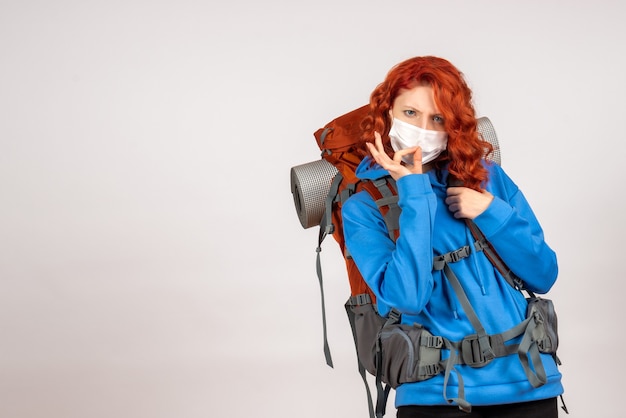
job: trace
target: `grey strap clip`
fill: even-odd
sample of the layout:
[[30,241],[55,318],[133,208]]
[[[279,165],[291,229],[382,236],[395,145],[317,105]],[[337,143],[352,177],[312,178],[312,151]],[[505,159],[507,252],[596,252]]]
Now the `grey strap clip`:
[[350,306],[359,306],[363,305],[370,304],[372,303],[372,299],[368,293],[362,293],[364,294],[360,294],[353,296],[351,296],[348,302]]
[[448,253],[444,255],[444,258],[446,262],[450,263],[454,263],[470,255],[471,251],[470,247],[466,245],[466,246],[462,247],[457,250]]
[[454,263],[460,260],[469,256],[471,252],[471,248],[467,245],[458,249],[439,256],[434,257],[433,262],[433,266],[434,270],[442,270],[447,263]]
[[443,338],[440,336],[426,336],[422,335],[420,338],[420,346],[431,348],[442,348],[444,344]]

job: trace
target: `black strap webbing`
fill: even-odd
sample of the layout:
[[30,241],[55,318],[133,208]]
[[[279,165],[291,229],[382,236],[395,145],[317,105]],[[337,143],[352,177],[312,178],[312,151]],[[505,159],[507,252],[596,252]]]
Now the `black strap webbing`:
[[478,226],[471,219],[465,219],[466,223],[472,234],[476,239],[475,245],[477,250],[482,251],[510,285],[516,289],[521,290],[526,290],[532,298],[534,295],[526,289],[522,280],[514,274],[494,250]]

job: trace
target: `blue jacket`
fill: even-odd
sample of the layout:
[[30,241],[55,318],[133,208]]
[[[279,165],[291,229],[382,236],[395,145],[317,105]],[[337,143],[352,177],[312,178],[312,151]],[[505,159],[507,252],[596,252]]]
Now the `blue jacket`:
[[[474,239],[463,220],[455,219],[445,203],[447,170],[438,175],[432,170],[424,174],[413,174],[402,177],[397,182],[400,208],[400,236],[395,243],[390,239],[382,216],[371,196],[365,190],[348,198],[342,209],[346,245],[362,275],[377,297],[377,309],[385,317],[393,306],[402,313],[402,322],[407,324],[420,323],[433,334],[457,341],[475,332],[452,288],[442,271],[433,271],[433,256],[440,255],[467,245],[473,246]],[[543,231],[531,208],[520,190],[497,164],[484,163],[490,173],[486,189],[495,197],[488,208],[474,220],[509,268],[533,291],[540,294],[548,292],[557,278],[557,256],[544,240]],[[527,379],[517,354],[498,358],[480,369],[460,364],[456,366],[464,381],[466,400],[473,405],[491,405],[530,401],[554,397],[562,394],[561,376],[551,355],[541,354],[548,379],[547,384],[534,389]],[[482,252],[472,251],[470,256],[451,265],[479,319],[490,335],[506,331],[524,320],[527,303],[523,294],[509,285]],[[407,405],[445,405],[443,372],[431,379],[399,386],[396,391],[396,407]],[[378,179],[389,173],[366,157],[356,170],[360,179]],[[458,378],[453,372],[447,386],[447,397],[458,397]]]

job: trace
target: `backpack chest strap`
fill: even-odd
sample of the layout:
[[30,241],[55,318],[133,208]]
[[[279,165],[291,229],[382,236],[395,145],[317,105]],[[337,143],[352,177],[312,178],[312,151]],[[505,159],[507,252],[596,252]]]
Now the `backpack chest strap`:
[[450,267],[450,264],[457,262],[467,257],[471,254],[471,250],[469,246],[465,246],[453,251],[433,258],[433,269],[436,271],[443,270],[445,276],[449,281],[467,316],[476,332],[476,338],[481,358],[489,361],[496,357],[496,354],[492,348],[490,338],[475,312],[458,278],[454,272]]

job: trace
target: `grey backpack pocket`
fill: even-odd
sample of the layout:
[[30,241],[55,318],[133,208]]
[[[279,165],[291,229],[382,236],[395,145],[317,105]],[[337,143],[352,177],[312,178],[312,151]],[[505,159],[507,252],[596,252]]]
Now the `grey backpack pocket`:
[[416,324],[412,326],[400,324],[385,325],[380,333],[380,350],[378,351],[381,376],[383,382],[388,383],[391,387],[395,388],[401,384],[426,380],[438,374],[442,370],[440,366],[441,354],[441,349],[443,345],[443,339],[433,335],[420,325]]
[[376,375],[375,359],[377,342],[379,334],[386,322],[386,319],[378,314],[373,304],[369,303],[361,305],[348,306],[354,315],[354,331],[356,335],[355,341],[357,350],[357,354],[362,364],[369,373]]
[[534,337],[540,352],[555,355],[558,347],[558,321],[554,306],[551,300],[538,297],[528,297],[527,318],[533,318],[537,324]]
[[547,376],[541,359],[539,353],[551,354],[557,364],[561,364],[556,354],[558,345],[557,322],[556,314],[551,300],[533,296],[528,298],[527,318],[525,322],[526,326],[523,336],[518,349],[518,354],[523,367],[529,381],[534,388],[544,385],[547,381]]
[[395,319],[388,319],[379,315],[372,303],[358,305],[347,305],[353,314],[355,339],[359,360],[368,372],[375,376],[379,376],[383,382],[394,388],[403,383],[421,381],[437,375],[441,370],[440,363],[443,338],[434,336],[418,324],[412,326],[397,323]]

